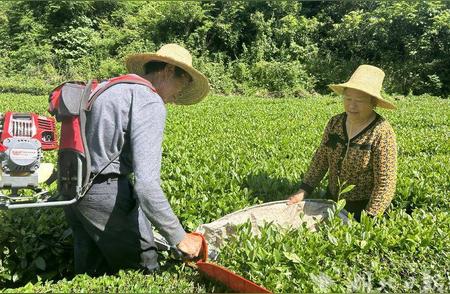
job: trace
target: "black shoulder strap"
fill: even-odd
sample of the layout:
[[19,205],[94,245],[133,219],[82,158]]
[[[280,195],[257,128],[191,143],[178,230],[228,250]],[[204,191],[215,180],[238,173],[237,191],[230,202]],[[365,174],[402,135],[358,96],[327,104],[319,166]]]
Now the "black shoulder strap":
[[81,103],[80,108],[79,120],[81,137],[83,145],[85,156],[86,164],[85,177],[84,175],[83,186],[84,186],[88,184],[91,171],[91,160],[86,138],[86,115],[85,106],[90,96],[91,92],[92,80],[86,84],[86,85],[84,89],[80,103]]

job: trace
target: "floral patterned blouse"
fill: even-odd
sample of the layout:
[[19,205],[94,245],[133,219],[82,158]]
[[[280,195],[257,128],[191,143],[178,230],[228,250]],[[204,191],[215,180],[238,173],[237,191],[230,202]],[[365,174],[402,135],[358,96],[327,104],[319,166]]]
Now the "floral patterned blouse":
[[351,184],[356,186],[349,192],[343,193],[340,198],[349,202],[366,200],[367,204],[365,208],[366,212],[371,215],[376,215],[384,212],[389,205],[395,193],[397,165],[397,150],[395,134],[390,124],[377,113],[373,122],[350,140],[348,151],[346,151],[348,139],[346,127],[346,112],[330,118],[323,135],[322,141],[313,158],[300,187],[310,194],[328,172],[328,190],[334,200],[337,200],[339,192],[339,183],[345,183],[344,187]]

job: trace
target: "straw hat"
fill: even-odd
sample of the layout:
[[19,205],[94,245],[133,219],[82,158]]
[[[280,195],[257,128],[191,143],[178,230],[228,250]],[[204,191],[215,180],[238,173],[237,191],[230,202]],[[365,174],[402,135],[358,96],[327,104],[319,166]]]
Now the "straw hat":
[[126,60],[126,67],[130,73],[134,73],[141,76],[145,75],[144,66],[148,61],[159,61],[168,63],[176,66],[184,70],[192,77],[192,81],[187,85],[175,99],[175,104],[179,104],[188,105],[200,102],[209,92],[209,86],[208,79],[199,71],[192,67],[192,57],[188,50],[176,44],[168,44],[163,46],[155,53],[145,53],[129,55]]
[[377,99],[377,106],[384,108],[391,109],[396,109],[396,106],[390,102],[381,97],[381,93],[382,85],[385,74],[380,68],[374,66],[368,65],[360,65],[352,75],[350,79],[346,82],[341,84],[334,84],[328,85],[332,90],[338,94],[343,95],[343,93],[346,88],[350,88],[358,90],[370,95]]

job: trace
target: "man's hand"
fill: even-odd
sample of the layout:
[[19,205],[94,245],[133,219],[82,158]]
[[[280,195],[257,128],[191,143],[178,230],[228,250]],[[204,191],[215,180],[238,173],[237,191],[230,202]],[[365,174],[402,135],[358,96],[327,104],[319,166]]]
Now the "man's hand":
[[193,234],[187,233],[184,238],[177,246],[177,248],[185,254],[188,259],[192,259],[199,256],[200,252],[202,248],[202,238],[199,236]]
[[299,191],[289,197],[288,196],[288,200],[287,204],[290,205],[297,203],[303,200],[305,196],[306,192],[302,189],[299,190]]

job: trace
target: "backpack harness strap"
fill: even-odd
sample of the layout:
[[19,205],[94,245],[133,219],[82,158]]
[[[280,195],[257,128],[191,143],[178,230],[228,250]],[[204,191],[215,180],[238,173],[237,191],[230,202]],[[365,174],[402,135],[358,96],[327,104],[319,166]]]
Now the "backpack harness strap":
[[81,190],[79,196],[82,197],[84,196],[86,189],[84,188],[91,185],[89,180],[90,176],[91,168],[91,161],[90,154],[88,150],[87,142],[86,137],[86,111],[82,108],[87,102],[89,98],[93,84],[93,82],[91,79],[86,85],[82,94],[80,105],[79,124],[80,122],[80,134],[82,139],[83,147],[85,151],[84,156],[85,154],[86,168],[85,175],[83,181],[83,186]]
[[129,75],[125,75],[110,79],[106,84],[101,87],[94,90],[86,104],[86,110],[89,111],[91,110],[93,104],[99,95],[101,95],[104,91],[113,86],[117,84],[123,84],[121,83],[132,84],[136,84],[143,85],[149,88],[154,92],[156,93],[156,89],[154,87],[150,82],[143,78],[137,75],[133,74],[127,74]]
[[[93,104],[97,98],[101,94],[106,90],[115,85],[124,83],[129,84],[137,84],[146,86],[156,93],[156,90],[150,82],[134,74],[129,74],[110,79],[106,84],[99,88],[97,87],[98,83],[94,79],[87,84],[81,100],[81,105],[86,107],[82,107],[80,113],[80,120],[82,139],[85,150],[88,150],[87,142],[85,137],[86,117],[86,112],[91,110]],[[86,163],[87,168],[85,177],[83,181],[84,184],[81,193],[80,197],[83,197],[90,189],[97,178],[101,177],[101,173],[115,160],[120,156],[122,149],[116,154],[115,154],[109,162],[97,173],[91,177],[91,159],[88,151],[86,154]],[[92,88],[95,90],[91,93]]]

